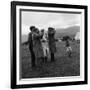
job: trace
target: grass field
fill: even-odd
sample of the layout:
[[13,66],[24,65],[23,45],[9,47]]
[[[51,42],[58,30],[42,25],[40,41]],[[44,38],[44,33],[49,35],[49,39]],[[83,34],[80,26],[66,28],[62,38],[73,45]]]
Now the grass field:
[[64,48],[65,43],[63,42],[58,42],[56,43],[57,47],[57,53],[55,55],[55,62],[50,62],[50,58],[49,58],[47,63],[43,63],[43,64],[34,68],[31,68],[31,62],[30,53],[28,47],[28,45],[23,45],[22,43],[21,48],[21,60],[20,58],[21,66],[20,64],[21,72],[21,77],[24,78],[34,78],[49,77],[58,77],[73,76],[79,76],[80,74],[80,44],[74,43],[76,42],[71,42],[72,49],[73,51],[72,50],[72,54],[71,58],[68,57],[65,51],[65,46]]

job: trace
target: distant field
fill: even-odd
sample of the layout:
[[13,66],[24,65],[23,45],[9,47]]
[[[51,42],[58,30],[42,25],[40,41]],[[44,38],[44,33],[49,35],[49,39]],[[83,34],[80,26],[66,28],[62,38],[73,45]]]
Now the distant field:
[[21,45],[21,60],[20,58],[21,66],[20,64],[21,70],[21,77],[24,78],[32,78],[47,77],[58,77],[73,76],[79,76],[80,74],[80,45],[74,42],[71,42],[72,50],[73,48],[72,56],[71,58],[67,57],[65,50],[65,46],[64,48],[65,43],[63,42],[58,42],[56,43],[57,45],[57,53],[55,55],[55,62],[50,63],[52,62],[50,62],[50,58],[49,58],[47,63],[41,65],[36,68],[31,68],[31,61],[29,49],[28,50],[28,45]]

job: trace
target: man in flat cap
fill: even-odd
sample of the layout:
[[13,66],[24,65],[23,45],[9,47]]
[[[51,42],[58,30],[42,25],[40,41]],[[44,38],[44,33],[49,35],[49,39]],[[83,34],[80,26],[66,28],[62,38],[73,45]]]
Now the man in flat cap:
[[35,54],[33,50],[33,32],[35,28],[35,26],[30,26],[30,31],[31,31],[28,36],[29,48],[29,49],[31,56],[31,64],[33,68],[35,65]]
[[56,32],[54,28],[50,27],[48,29],[48,40],[49,48],[51,56],[51,60],[53,63],[54,59],[54,54],[56,51],[56,43],[55,34]]

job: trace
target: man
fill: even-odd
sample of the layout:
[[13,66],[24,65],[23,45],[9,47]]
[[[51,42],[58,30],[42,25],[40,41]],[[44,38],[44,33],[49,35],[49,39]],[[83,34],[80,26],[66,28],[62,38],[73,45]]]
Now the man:
[[55,29],[51,27],[49,27],[48,30],[48,38],[49,44],[49,48],[51,55],[51,60],[53,63],[54,59],[54,54],[56,51],[56,40],[54,36],[55,34]]
[[33,39],[32,41],[33,32],[35,28],[35,26],[31,26],[30,29],[31,33],[30,31],[28,38],[29,46],[29,50],[31,54],[31,64],[33,68],[35,65],[35,55],[33,49]]

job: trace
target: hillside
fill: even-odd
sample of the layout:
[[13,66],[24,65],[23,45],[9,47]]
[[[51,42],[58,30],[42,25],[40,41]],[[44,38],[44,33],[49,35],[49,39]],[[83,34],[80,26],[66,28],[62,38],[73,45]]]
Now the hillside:
[[57,38],[60,37],[67,35],[71,36],[75,36],[77,32],[81,31],[80,30],[80,27],[78,26],[72,26],[74,27],[70,27],[65,29],[61,28],[63,29],[60,28],[56,29],[56,36]]

